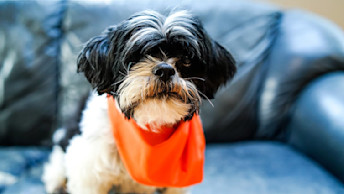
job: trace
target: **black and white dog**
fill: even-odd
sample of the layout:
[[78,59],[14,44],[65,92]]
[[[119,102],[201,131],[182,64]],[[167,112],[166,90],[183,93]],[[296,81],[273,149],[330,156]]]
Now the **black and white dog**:
[[159,189],[166,193],[186,193],[186,189],[178,188],[158,188],[144,185],[137,183],[130,178],[120,159],[110,127],[107,109],[107,95],[112,95],[116,99],[118,107],[125,117],[135,120],[143,129],[147,126],[157,130],[162,126],[173,125],[183,120],[189,120],[198,111],[202,98],[211,99],[219,87],[233,77],[236,70],[233,58],[230,53],[208,36],[199,20],[191,15],[186,11],[180,11],[164,16],[154,11],[145,11],[136,14],[117,25],[109,27],[100,35],[90,39],[78,57],[78,71],[83,73],[96,91],[91,95],[83,112],[80,124],[80,132],[70,139],[66,152],[58,145],[54,146],[50,161],[46,164],[43,179],[48,193],[57,192],[66,187],[68,193],[77,194],[100,194],[107,193],[114,185],[121,193],[154,193]]

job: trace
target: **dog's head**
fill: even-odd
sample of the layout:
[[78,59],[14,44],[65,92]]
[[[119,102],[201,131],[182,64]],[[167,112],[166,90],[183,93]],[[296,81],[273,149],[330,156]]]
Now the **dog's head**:
[[78,57],[78,71],[83,72],[88,80],[99,94],[107,93],[113,95],[117,100],[120,108],[127,118],[133,118],[141,124],[155,123],[160,124],[173,124],[181,120],[189,120],[199,109],[201,98],[212,98],[218,88],[234,75],[236,70],[233,58],[229,52],[210,38],[203,28],[200,21],[185,11],[176,12],[166,17],[154,11],[145,11],[134,15],[116,26],[109,27],[102,35],[90,39]]

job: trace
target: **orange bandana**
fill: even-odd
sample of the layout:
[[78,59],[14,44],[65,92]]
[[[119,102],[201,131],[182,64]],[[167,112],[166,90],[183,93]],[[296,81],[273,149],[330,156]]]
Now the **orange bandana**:
[[116,107],[114,97],[108,96],[108,105],[109,115],[116,144],[122,161],[125,167],[133,179],[139,183],[152,186],[163,187],[182,187],[189,186],[196,183],[201,183],[203,176],[203,168],[205,144],[201,121],[199,115],[194,115],[191,121],[183,121],[174,128],[162,129],[163,133],[156,133],[146,130],[140,128],[133,119],[127,120],[121,112]]

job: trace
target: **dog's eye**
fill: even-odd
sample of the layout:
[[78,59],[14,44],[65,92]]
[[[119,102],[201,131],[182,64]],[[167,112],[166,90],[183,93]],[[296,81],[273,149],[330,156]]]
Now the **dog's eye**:
[[183,63],[183,66],[188,67],[192,66],[191,65],[191,63]]
[[179,60],[177,63],[177,65],[186,67],[190,67],[191,65],[191,60],[187,58],[185,59]]

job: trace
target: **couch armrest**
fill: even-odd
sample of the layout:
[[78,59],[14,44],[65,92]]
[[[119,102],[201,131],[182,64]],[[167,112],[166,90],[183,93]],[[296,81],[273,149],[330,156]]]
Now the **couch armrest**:
[[275,138],[284,139],[283,131],[288,120],[290,110],[303,88],[321,75],[341,70],[344,71],[344,34],[342,30],[331,22],[320,17],[304,11],[293,10],[284,12],[281,23],[278,37],[271,52],[267,60],[266,71],[261,74],[263,80],[258,101],[259,121],[259,125],[256,136],[260,138],[275,139]]
[[289,133],[289,143],[309,156],[318,162],[344,182],[344,72],[336,72],[322,76],[314,81],[306,87],[300,95],[295,105],[293,113],[287,129]]

